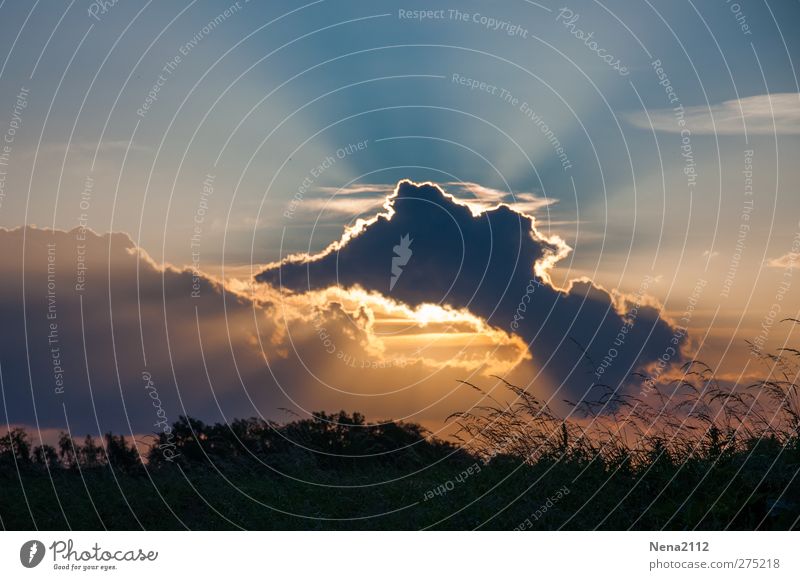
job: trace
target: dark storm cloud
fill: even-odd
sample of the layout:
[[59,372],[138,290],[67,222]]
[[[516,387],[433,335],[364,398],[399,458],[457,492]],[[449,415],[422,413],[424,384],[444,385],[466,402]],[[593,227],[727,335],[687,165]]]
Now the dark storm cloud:
[[65,410],[75,433],[106,431],[125,432],[144,433],[158,431],[157,423],[165,418],[172,423],[184,412],[206,419],[220,420],[214,397],[228,416],[250,416],[256,413],[237,377],[241,378],[256,405],[269,409],[286,402],[266,387],[269,377],[257,346],[257,329],[268,337],[273,328],[268,304],[262,304],[254,311],[252,301],[230,292],[223,298],[222,286],[209,278],[153,263],[125,234],[97,235],[88,230],[58,231],[22,228],[13,230],[0,229],[0,273],[4,281],[0,288],[0,359],[4,400],[2,421],[35,425],[45,428],[65,428]]
[[[676,345],[670,345],[675,330],[661,318],[657,310],[642,301],[644,292],[627,299],[610,293],[587,280],[575,282],[566,290],[555,289],[546,279],[546,268],[565,254],[565,246],[556,240],[546,240],[535,230],[532,218],[503,205],[475,216],[472,210],[432,184],[417,185],[404,180],[387,202],[386,211],[346,232],[343,238],[318,255],[295,255],[267,267],[256,280],[295,291],[314,290],[334,285],[375,290],[414,306],[424,303],[440,303],[469,310],[498,328],[515,331],[529,343],[534,360],[553,384],[566,386],[569,397],[581,397],[596,381],[615,386],[629,379],[631,372],[655,362],[671,346],[680,348],[686,338],[679,334]],[[679,363],[680,354],[670,360]]]

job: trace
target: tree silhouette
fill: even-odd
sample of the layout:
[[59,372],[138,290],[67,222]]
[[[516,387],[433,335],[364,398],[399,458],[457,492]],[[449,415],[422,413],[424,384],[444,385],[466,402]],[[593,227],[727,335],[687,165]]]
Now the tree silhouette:
[[20,428],[13,428],[5,435],[0,438],[0,459],[4,462],[8,462],[26,465],[30,463],[31,459],[31,448],[28,436],[24,429]]
[[55,448],[47,444],[43,444],[35,447],[33,450],[33,461],[37,464],[49,468],[55,468],[60,467],[59,455]]

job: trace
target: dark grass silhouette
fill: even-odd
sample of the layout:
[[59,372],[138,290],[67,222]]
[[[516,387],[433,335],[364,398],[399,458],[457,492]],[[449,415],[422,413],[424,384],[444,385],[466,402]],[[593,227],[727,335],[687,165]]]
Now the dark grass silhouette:
[[469,529],[477,527],[492,529],[796,529],[800,515],[800,450],[797,381],[800,350],[784,349],[776,354],[758,354],[768,368],[765,379],[739,389],[726,389],[716,381],[710,368],[699,362],[688,363],[673,382],[631,397],[606,388],[600,400],[578,402],[568,418],[559,417],[544,403],[520,387],[505,383],[507,403],[485,394],[485,405],[454,414],[459,445],[433,438],[419,425],[393,422],[370,424],[358,413],[321,414],[280,424],[251,419],[211,425],[184,416],[172,426],[172,433],[152,439],[143,460],[124,437],[107,434],[99,442],[89,436],[79,442],[63,434],[57,448],[32,444],[28,433],[16,428],[0,439],[0,523],[4,529],[236,529]]

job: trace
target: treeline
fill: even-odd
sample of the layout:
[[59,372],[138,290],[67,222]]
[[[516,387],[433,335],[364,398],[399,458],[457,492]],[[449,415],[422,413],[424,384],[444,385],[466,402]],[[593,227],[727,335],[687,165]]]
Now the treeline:
[[16,468],[25,469],[36,467],[55,469],[84,468],[95,468],[111,464],[122,469],[131,469],[141,464],[142,458],[134,445],[129,443],[123,436],[108,433],[98,440],[89,434],[81,441],[77,441],[64,432],[60,434],[57,447],[47,444],[33,445],[30,435],[23,428],[13,428],[0,438],[0,469]]
[[148,435],[134,443],[124,436],[107,433],[100,438],[87,435],[79,441],[62,431],[56,447],[46,444],[33,445],[31,436],[22,428],[13,428],[0,439],[0,468],[87,469],[109,466],[122,470],[135,470],[146,464],[149,468],[158,468],[177,463],[188,468],[212,461],[216,464],[246,463],[260,458],[290,460],[295,463],[307,461],[320,468],[340,468],[365,462],[396,465],[423,464],[446,456],[467,457],[466,453],[451,444],[429,436],[424,428],[416,424],[399,422],[367,423],[362,413],[335,413],[316,412],[309,419],[299,419],[282,424],[257,418],[237,419],[229,423],[207,424],[197,419],[183,416],[164,432],[157,435]]

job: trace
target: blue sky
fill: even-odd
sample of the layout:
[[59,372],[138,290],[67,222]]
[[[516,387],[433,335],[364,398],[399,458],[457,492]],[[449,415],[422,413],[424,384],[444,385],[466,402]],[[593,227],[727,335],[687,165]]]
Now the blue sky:
[[[2,110],[9,112],[20,87],[31,89],[30,104],[14,148],[13,194],[3,202],[0,223],[9,227],[25,223],[25,194],[32,183],[27,223],[76,226],[75,198],[87,174],[95,177],[98,195],[89,220],[94,228],[138,232],[140,219],[148,224],[140,239],[146,249],[178,263],[187,261],[186,236],[197,200],[198,176],[217,173],[213,215],[230,229],[229,262],[248,262],[253,228],[258,232],[256,262],[268,259],[284,225],[293,244],[309,238],[296,221],[286,225],[279,219],[289,199],[312,167],[344,144],[369,140],[368,150],[343,160],[317,180],[315,186],[339,187],[351,180],[390,183],[404,177],[469,182],[557,199],[553,221],[584,222],[583,232],[610,236],[605,253],[617,254],[630,238],[633,202],[637,208],[637,246],[652,247],[664,213],[661,162],[669,195],[667,227],[681,234],[689,212],[672,134],[657,132],[660,158],[652,132],[632,125],[626,115],[669,107],[650,63],[659,58],[684,107],[706,107],[739,97],[799,91],[791,66],[799,51],[792,35],[780,34],[776,23],[797,21],[797,3],[740,2],[750,34],[744,34],[727,3],[570,3],[567,8],[580,17],[575,23],[631,71],[623,78],[565,28],[558,4],[471,2],[439,5],[323,1],[304,7],[296,3],[270,2],[268,7],[243,2],[206,35],[201,30],[233,3],[203,2],[171,6],[129,2],[116,4],[97,21],[87,13],[89,2],[66,3],[61,11],[25,2],[4,5]],[[692,136],[701,180],[692,210],[705,216],[720,206],[744,144],[743,135],[698,135]],[[762,171],[763,209],[778,197],[789,202],[796,182],[797,137],[780,138],[777,154],[773,135],[751,136]],[[495,95],[452,82],[454,73],[506,90],[542,117],[566,149],[573,170],[564,172],[548,141],[517,107]],[[143,118],[136,114],[162,70],[198,33],[201,37],[167,78],[156,102]],[[421,7],[442,10],[445,17],[420,21],[398,16]],[[511,36],[482,23],[482,16],[518,26],[526,33]],[[222,260],[219,233],[208,233],[208,259]],[[699,243],[712,244],[705,224],[696,231]],[[776,196],[773,166],[783,160]],[[464,22],[450,15],[453,6],[470,17]],[[588,264],[592,258],[580,251],[576,258]]]

